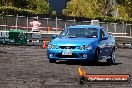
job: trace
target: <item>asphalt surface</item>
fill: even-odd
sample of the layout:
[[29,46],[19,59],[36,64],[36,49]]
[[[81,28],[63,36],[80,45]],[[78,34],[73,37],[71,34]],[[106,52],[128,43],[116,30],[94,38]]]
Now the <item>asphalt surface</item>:
[[78,84],[77,79],[79,74],[78,73],[78,69],[79,65],[83,65],[81,66],[86,70],[87,74],[130,74],[132,77],[132,49],[117,49],[116,52],[116,64],[114,65],[107,64],[105,61],[102,61],[96,64],[78,62],[74,62],[60,61],[56,63],[49,63],[46,54],[46,49],[42,49],[41,47],[27,46],[6,46],[0,45],[0,88],[132,88],[132,82],[128,83],[105,83],[91,84],[87,83],[84,85],[82,85]]

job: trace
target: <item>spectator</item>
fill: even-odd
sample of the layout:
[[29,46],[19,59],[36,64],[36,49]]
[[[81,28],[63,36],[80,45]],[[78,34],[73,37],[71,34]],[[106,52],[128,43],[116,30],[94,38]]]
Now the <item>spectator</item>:
[[39,27],[41,24],[42,23],[38,22],[37,16],[33,22],[30,22],[30,23],[32,26],[32,32],[39,32],[40,30],[39,31]]

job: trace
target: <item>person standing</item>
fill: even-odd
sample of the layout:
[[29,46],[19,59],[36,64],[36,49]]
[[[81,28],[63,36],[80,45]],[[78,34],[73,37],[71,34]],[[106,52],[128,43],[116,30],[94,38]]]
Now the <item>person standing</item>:
[[42,23],[38,22],[38,18],[37,17],[34,19],[35,20],[29,23],[32,25],[32,32],[39,32],[39,30],[40,32],[39,27],[41,24]]

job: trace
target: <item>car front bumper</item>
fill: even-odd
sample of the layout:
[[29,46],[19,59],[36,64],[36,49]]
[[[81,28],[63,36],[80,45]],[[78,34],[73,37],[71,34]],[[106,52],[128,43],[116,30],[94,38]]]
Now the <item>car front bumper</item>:
[[47,55],[48,59],[61,60],[93,60],[94,56],[95,56],[95,52],[91,49],[87,50],[83,50],[75,49],[71,49],[72,53],[72,55],[62,55],[62,52],[65,50],[61,49],[47,49]]

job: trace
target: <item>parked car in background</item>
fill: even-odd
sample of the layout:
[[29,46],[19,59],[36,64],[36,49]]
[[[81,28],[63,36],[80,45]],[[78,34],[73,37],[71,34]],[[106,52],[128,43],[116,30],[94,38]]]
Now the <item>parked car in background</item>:
[[105,28],[99,26],[87,25],[75,25],[77,26],[72,26],[68,27],[62,31],[59,35],[60,36],[53,36],[53,40],[49,43],[47,50],[47,54],[49,61],[49,62],[53,63],[57,61],[55,60],[78,60],[93,61],[97,62],[99,60],[106,59],[107,62],[111,64],[114,64],[115,62],[115,39],[113,35],[108,33],[107,32]]

